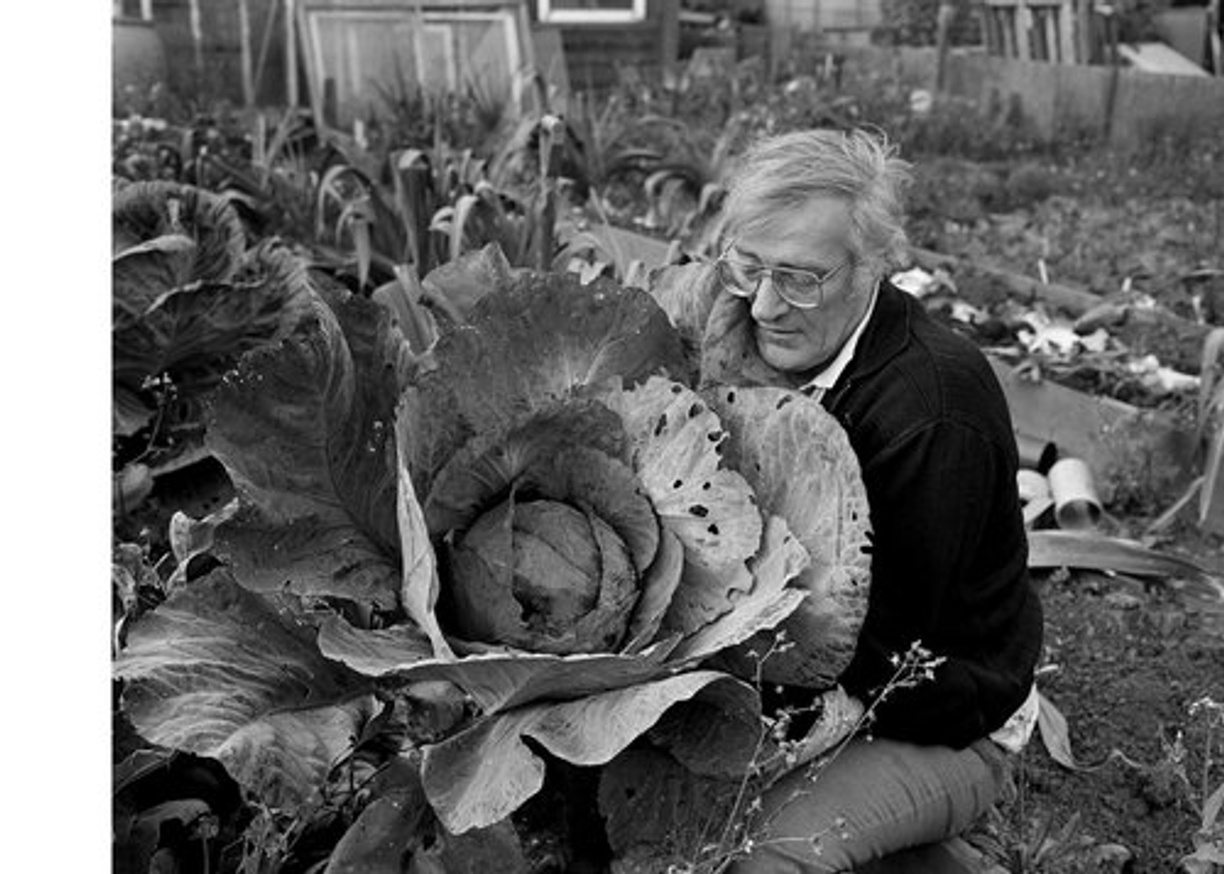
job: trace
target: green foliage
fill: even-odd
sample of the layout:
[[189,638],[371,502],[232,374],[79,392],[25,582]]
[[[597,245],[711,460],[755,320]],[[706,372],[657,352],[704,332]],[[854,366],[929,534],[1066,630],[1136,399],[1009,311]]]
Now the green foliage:
[[[386,701],[423,686],[461,689],[480,709],[475,715],[433,696],[429,735],[417,724],[424,796],[452,834],[495,825],[540,790],[541,753],[583,766],[607,763],[661,720],[694,702],[725,716],[725,732],[695,744],[687,731],[668,742],[686,768],[744,771],[759,740],[759,697],[751,687],[723,671],[698,669],[702,661],[794,616],[806,592],[828,592],[824,575],[862,557],[863,540],[823,527],[824,512],[786,498],[800,482],[805,497],[826,480],[839,482],[825,497],[836,502],[858,478],[843,437],[841,477],[820,475],[833,462],[807,460],[799,475],[783,476],[776,440],[786,443],[828,414],[795,394],[786,405],[747,387],[732,398],[703,397],[670,378],[689,370],[676,333],[648,294],[531,273],[505,277],[504,286],[455,308],[465,327],[445,325],[427,357],[411,354],[383,308],[356,295],[307,288],[308,310],[281,344],[253,349],[215,393],[208,422],[208,444],[240,489],[241,498],[206,520],[180,523],[175,552],[181,566],[166,583],[166,603],[142,615],[135,610],[133,573],[117,576],[120,614],[131,626],[117,662],[126,714],[151,742],[216,758],[259,803],[291,813],[260,820],[248,860],[256,867],[299,844],[304,824],[317,822],[334,772],[393,709]],[[569,565],[601,592],[553,591],[552,565]],[[801,661],[826,677],[849,650],[796,649]],[[537,631],[551,622],[549,633],[581,637],[578,652],[544,643]],[[487,569],[474,577],[460,550],[475,537],[471,550]],[[724,452],[761,477],[755,487],[725,462]],[[506,639],[505,623],[520,615],[529,633]],[[501,605],[488,628],[472,630],[490,603]],[[500,522],[507,499],[520,509],[512,524]],[[500,529],[518,542],[494,543]],[[805,577],[812,552],[824,556]],[[383,754],[406,742],[401,731]],[[480,591],[464,606],[468,583]]]
[[113,210],[112,317],[114,466],[163,463],[201,444],[204,400],[246,351],[279,341],[300,315],[307,280],[303,269],[285,249],[268,242],[247,250],[244,230],[233,208],[221,197],[190,185],[156,181],[131,183],[116,191]]
[[1204,735],[1200,768],[1197,781],[1190,777],[1183,768],[1180,773],[1187,788],[1193,808],[1199,814],[1200,824],[1193,837],[1194,851],[1181,860],[1182,869],[1189,874],[1212,874],[1224,869],[1224,762],[1224,706],[1207,695],[1191,704],[1189,715],[1200,723]]

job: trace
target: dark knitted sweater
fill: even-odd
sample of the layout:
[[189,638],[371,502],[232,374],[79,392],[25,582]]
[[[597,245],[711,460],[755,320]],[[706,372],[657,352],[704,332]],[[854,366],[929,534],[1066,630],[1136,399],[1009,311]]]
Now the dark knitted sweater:
[[1041,649],[1043,623],[1040,603],[1027,578],[1027,545],[1016,488],[1017,451],[1005,398],[985,357],[972,343],[932,320],[918,302],[885,281],[852,362],[822,402],[843,425],[860,462],[871,511],[873,538],[872,577],[869,606],[854,658],[840,679],[846,690],[867,702],[894,671],[888,657],[905,652],[914,640],[948,660],[936,670],[934,680],[894,692],[879,708],[872,732],[878,736],[960,748],[1000,727],[1026,698]]

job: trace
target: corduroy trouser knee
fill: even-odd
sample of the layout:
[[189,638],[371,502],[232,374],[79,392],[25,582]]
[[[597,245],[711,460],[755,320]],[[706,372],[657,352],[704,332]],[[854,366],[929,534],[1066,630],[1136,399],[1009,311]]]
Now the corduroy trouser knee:
[[753,835],[752,852],[732,865],[731,874],[801,874],[846,871],[902,849],[940,841],[963,831],[1001,797],[1007,778],[1006,753],[986,738],[960,751],[938,746],[921,746],[882,739],[855,739],[823,766],[798,768],[774,784],[764,796],[760,831]]

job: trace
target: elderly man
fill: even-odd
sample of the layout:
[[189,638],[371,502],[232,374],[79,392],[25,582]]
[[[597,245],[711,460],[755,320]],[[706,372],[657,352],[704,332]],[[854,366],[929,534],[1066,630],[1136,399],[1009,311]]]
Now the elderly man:
[[[716,271],[719,287],[705,331],[702,378],[708,382],[785,385],[815,396],[846,430],[859,461],[871,511],[873,540],[871,596],[853,659],[826,700],[826,716],[817,727],[818,753],[832,748],[874,703],[868,737],[854,737],[814,774],[799,768],[770,788],[751,852],[731,868],[739,874],[850,870],[906,847],[935,842],[963,830],[1000,797],[1007,753],[1026,741],[1037,713],[1032,675],[1042,647],[1042,612],[1026,573],[1027,548],[1016,488],[1017,453],[1005,399],[985,358],[974,345],[929,318],[922,306],[887,280],[906,250],[900,198],[909,170],[883,138],[861,131],[812,130],[761,141],[746,155],[727,195]],[[929,679],[877,699],[902,656],[916,640],[942,661]]]

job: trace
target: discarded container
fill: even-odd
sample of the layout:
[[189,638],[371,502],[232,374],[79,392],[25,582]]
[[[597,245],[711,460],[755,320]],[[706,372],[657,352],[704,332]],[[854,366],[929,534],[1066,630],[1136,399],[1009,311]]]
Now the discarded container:
[[1048,473],[1049,489],[1054,502],[1055,518],[1060,528],[1078,530],[1096,527],[1101,515],[1101,504],[1095,488],[1090,468],[1083,460],[1076,458],[1063,458],[1053,464]]
[[1023,521],[1026,528],[1032,528],[1038,521],[1053,505],[1048,479],[1045,475],[1033,469],[1022,468],[1017,471],[1017,489],[1021,504]]
[[1047,477],[1037,471],[1028,469],[1019,469],[1017,473],[1017,484],[1019,496],[1022,503],[1027,503],[1032,501],[1050,497],[1050,487]]

